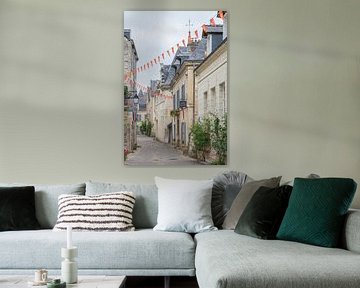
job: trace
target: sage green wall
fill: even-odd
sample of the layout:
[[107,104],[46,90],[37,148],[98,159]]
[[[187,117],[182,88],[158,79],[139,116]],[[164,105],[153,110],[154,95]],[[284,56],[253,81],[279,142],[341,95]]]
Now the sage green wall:
[[[242,170],[255,178],[283,175],[285,179],[315,173],[325,176],[338,176],[353,177],[360,185],[360,32],[360,2],[331,0],[293,1],[288,0],[160,1],[99,1],[0,0],[0,182],[22,182],[69,183],[88,180],[152,182],[154,176],[194,178],[209,178],[226,169]],[[229,165],[225,168],[124,168],[122,158],[122,48],[123,10],[218,9],[229,10],[230,122]],[[359,191],[354,206],[360,207]]]

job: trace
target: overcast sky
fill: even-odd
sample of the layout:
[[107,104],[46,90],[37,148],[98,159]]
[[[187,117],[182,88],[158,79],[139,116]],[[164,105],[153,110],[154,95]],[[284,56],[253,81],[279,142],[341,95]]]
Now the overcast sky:
[[[139,58],[138,67],[142,66],[156,57],[161,56],[161,61],[168,65],[171,61],[173,56],[170,49],[171,57],[168,57],[167,50],[174,46],[176,51],[176,44],[185,39],[186,43],[189,29],[189,19],[191,24],[190,30],[194,38],[194,30],[199,29],[199,35],[201,35],[201,26],[204,24],[210,24],[210,19],[216,16],[217,11],[124,11],[124,29],[131,29],[131,37],[134,41]],[[149,86],[150,80],[160,79],[160,65],[155,65],[148,70],[138,73],[137,80],[139,84]],[[215,17],[216,24],[222,24],[222,20]],[[163,61],[161,54],[165,52],[165,58]]]

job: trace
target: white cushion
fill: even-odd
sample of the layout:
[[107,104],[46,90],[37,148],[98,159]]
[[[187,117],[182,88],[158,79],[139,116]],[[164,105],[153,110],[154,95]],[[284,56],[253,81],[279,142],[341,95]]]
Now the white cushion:
[[59,202],[58,200],[59,209],[58,220],[53,230],[66,230],[69,225],[76,231],[130,231],[135,230],[132,221],[132,213],[135,202],[135,198],[132,192],[116,192],[114,193],[107,193],[99,195],[85,196],[70,195],[64,194],[59,196]]
[[202,232],[206,231],[217,230],[214,226],[211,214],[211,204],[213,180],[204,180],[200,181],[190,180],[177,180],[155,177],[155,182],[158,188],[158,203],[159,207],[157,220],[157,224],[154,228],[154,230],[183,232],[194,233]]

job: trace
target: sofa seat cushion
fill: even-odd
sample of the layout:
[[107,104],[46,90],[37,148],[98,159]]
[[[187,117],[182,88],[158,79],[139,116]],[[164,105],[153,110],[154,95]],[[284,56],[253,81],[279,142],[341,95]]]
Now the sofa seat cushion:
[[360,281],[360,254],[341,249],[319,247],[295,242],[276,240],[263,240],[243,235],[240,235],[228,230],[222,230],[197,234],[194,239],[197,245],[195,261],[196,275],[200,288],[225,288],[249,287],[253,288],[262,287],[288,288],[319,287],[356,287]]
[[[130,232],[73,232],[73,244],[78,247],[78,255],[77,260],[79,270],[104,269],[115,269],[119,270],[134,269],[194,269],[194,261],[195,245],[191,236],[185,233],[152,231],[152,229],[146,229]],[[31,269],[35,270],[40,268],[53,269],[60,269],[62,259],[60,254],[61,252],[61,247],[66,247],[66,232],[60,232],[49,230],[32,230],[30,231],[1,232],[0,243],[0,269]]]

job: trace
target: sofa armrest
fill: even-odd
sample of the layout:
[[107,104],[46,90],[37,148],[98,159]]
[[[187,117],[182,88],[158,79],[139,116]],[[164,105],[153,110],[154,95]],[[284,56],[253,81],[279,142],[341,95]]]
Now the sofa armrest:
[[355,252],[360,253],[360,210],[349,210],[345,220],[343,234],[343,248],[347,249],[347,250]]

